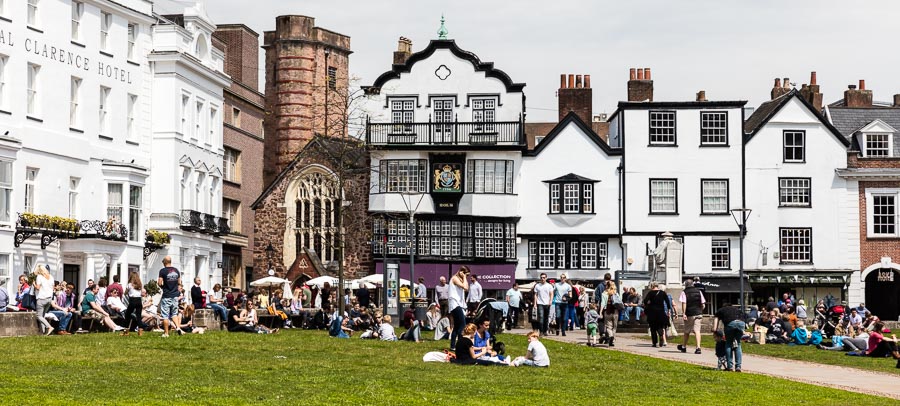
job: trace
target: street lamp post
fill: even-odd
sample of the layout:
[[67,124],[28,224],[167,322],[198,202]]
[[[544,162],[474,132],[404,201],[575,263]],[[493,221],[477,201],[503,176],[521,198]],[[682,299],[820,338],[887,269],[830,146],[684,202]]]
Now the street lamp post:
[[746,314],[745,301],[744,276],[744,238],[746,234],[746,224],[749,218],[752,209],[746,208],[739,208],[730,210],[733,218],[738,226],[739,228],[739,251],[739,280],[740,292],[739,303],[742,314]]
[[267,256],[268,262],[267,272],[272,272],[273,270],[273,264],[274,248],[270,242],[267,246],[265,250]]
[[[412,193],[403,193],[403,201],[409,214],[408,235],[408,241],[410,265],[410,305],[415,313],[414,303],[415,305],[415,292],[413,288],[415,283],[414,274],[414,257],[417,246],[414,242],[414,238],[416,238],[415,229],[415,214],[424,197],[424,193],[412,192]],[[415,195],[418,195],[418,200],[413,206],[413,200],[415,199]]]

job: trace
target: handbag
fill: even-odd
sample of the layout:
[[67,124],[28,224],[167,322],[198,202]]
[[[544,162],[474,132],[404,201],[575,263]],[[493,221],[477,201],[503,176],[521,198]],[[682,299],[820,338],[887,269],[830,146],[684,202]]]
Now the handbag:
[[37,307],[36,297],[31,289],[27,293],[23,294],[21,301],[22,307],[30,310],[35,311]]
[[669,336],[673,337],[677,337],[678,335],[678,333],[673,323],[670,323],[667,331]]

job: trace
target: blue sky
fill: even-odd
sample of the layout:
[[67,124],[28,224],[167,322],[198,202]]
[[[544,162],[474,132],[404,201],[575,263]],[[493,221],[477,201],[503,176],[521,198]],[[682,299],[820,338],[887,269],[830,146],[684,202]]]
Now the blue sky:
[[[893,93],[900,93],[900,53],[896,53],[897,23],[900,12],[900,1],[785,1],[763,0],[746,1],[708,0],[595,1],[579,0],[535,1],[413,0],[325,1],[311,0],[206,0],[208,12],[216,23],[243,23],[260,33],[273,29],[276,15],[299,14],[315,17],[318,26],[352,36],[351,74],[360,78],[361,84],[370,84],[377,75],[389,68],[399,35],[412,38],[414,51],[421,49],[436,36],[441,14],[445,14],[450,35],[460,46],[508,73],[516,81],[526,83],[529,122],[556,120],[556,91],[561,73],[591,74],[595,113],[614,111],[617,101],[625,98],[629,67],[652,67],[656,100],[693,100],[698,90],[705,90],[710,100],[748,100],[751,107],[767,100],[774,77],[789,77],[798,86],[809,81],[809,72],[815,70],[827,103],[839,99],[848,85],[864,79],[877,100],[892,100]],[[192,0],[156,0],[158,10],[167,11]]]

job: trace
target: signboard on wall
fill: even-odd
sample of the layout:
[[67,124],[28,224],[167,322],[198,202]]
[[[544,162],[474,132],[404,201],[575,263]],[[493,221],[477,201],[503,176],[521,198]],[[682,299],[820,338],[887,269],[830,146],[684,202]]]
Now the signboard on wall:
[[385,299],[387,314],[394,315],[398,315],[399,287],[399,263],[395,262],[389,262],[386,264],[385,281],[386,290],[384,288]]
[[895,273],[893,269],[880,269],[882,270],[878,270],[877,279],[878,282],[894,282],[894,273]]
[[434,203],[434,207],[435,213],[448,214],[458,214],[458,206],[464,190],[464,184],[466,180],[464,177],[465,170],[464,165],[465,159],[465,155],[456,154],[430,155],[431,171],[430,194]]

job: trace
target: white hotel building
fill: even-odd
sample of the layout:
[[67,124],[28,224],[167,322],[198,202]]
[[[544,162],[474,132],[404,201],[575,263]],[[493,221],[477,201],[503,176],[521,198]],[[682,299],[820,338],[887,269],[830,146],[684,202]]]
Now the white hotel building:
[[[185,19],[198,18],[196,29],[167,28],[173,24],[155,15],[149,0],[0,0],[0,280],[8,280],[5,288],[14,293],[18,275],[32,271],[37,264],[48,264],[54,277],[83,287],[88,280],[118,274],[125,280],[130,272],[138,272],[148,281],[164,253],[178,257],[189,271],[195,268],[194,252],[179,247],[205,240],[211,254],[221,252],[221,239],[180,229],[181,208],[200,209],[205,213],[218,213],[222,185],[213,181],[222,162],[221,119],[208,122],[211,110],[222,104],[222,90],[229,82],[222,72],[221,53],[213,52],[209,39],[212,25],[200,10],[187,9]],[[187,82],[203,87],[188,90],[206,100],[199,119],[211,138],[203,144],[187,136],[180,142],[165,141],[171,127],[166,121],[176,115]],[[182,202],[177,190],[178,170],[182,162],[191,162],[192,170],[209,173],[202,195],[210,195],[213,203]],[[172,234],[172,243],[145,256],[145,232],[152,227]],[[193,57],[197,38],[205,38],[207,60]],[[153,197],[152,184],[175,185],[173,191],[162,190]],[[172,69],[168,61],[179,57],[190,62]],[[178,72],[193,69],[201,72],[192,76]],[[211,264],[207,259],[199,263],[210,268]],[[177,31],[177,35],[164,35],[164,31]],[[212,268],[203,275],[214,275]],[[163,105],[174,111],[162,111]]]

